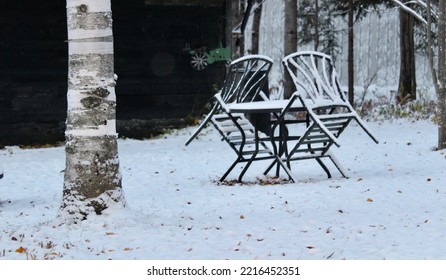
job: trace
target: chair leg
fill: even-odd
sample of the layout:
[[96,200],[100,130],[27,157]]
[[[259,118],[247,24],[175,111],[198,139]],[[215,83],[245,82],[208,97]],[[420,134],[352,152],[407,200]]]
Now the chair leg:
[[[288,157],[288,151],[287,142],[286,140],[288,136],[288,130],[284,124],[281,124],[279,128],[279,132],[278,149],[279,149],[278,153],[279,157],[283,156]],[[264,173],[265,176],[273,167],[276,163],[276,177],[279,177],[281,164],[275,159],[272,164],[268,167]],[[288,169],[291,169],[291,165],[289,161],[287,159],[287,165]]]
[[251,158],[246,164],[239,176],[238,180],[241,184],[242,181],[242,178],[254,160],[256,155],[257,155],[258,151],[258,147],[257,147],[255,152],[252,156]]
[[[288,150],[286,142],[281,140],[279,143],[279,155],[280,157],[285,156],[283,157],[288,157]],[[277,161],[276,170],[276,176],[279,177],[280,173],[280,169],[281,165],[277,160],[273,162],[276,163]],[[291,165],[289,161],[287,159],[286,164],[289,170],[290,168],[291,170]]]
[[280,169],[281,166],[285,171],[289,177],[289,179],[294,181],[294,179],[292,179],[291,173],[290,162],[288,161],[287,160],[285,165],[281,160],[276,158],[273,161],[263,173],[263,175],[267,175],[275,165],[277,167],[276,174],[277,178],[280,175],[277,170],[281,170]]
[[[330,172],[326,166],[323,162],[319,157],[315,157],[315,159],[325,172],[330,180],[331,176],[332,177]],[[311,144],[307,144],[308,148],[309,149],[311,154],[315,154],[315,152],[311,150]]]
[[188,146],[198,135],[201,131],[206,125],[210,120],[213,115],[214,115],[218,108],[218,106],[219,105],[215,104],[211,111],[210,111],[206,117],[199,126],[194,132],[188,139],[185,143],[186,146]]
[[315,159],[326,173],[329,179],[332,177],[330,172],[326,166],[322,161],[320,158],[315,158]]
[[343,167],[333,153],[332,154],[330,150],[329,152],[326,153],[327,157],[329,157],[333,163],[336,167],[343,177],[348,179],[349,178],[348,173]]
[[287,174],[289,176],[289,180],[293,182],[297,182],[296,181],[292,175],[291,170],[287,165],[289,164],[289,163],[288,159],[286,163],[284,163],[280,158],[276,158],[275,163],[276,161],[278,165],[280,165]]
[[233,162],[233,163],[220,179],[220,182],[223,182],[225,179],[234,168],[240,161],[240,159],[237,159],[237,160]]
[[278,164],[277,159],[274,159],[274,160],[264,172],[264,173],[262,174],[267,175],[272,168],[273,168],[276,163]]

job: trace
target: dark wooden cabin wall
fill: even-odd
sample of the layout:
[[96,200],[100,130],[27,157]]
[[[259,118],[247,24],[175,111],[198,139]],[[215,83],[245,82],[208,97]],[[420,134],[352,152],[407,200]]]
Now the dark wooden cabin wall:
[[187,6],[167,6],[145,5],[144,1],[131,5],[126,0],[114,0],[112,5],[114,17],[115,51],[115,70],[118,75],[117,91],[118,95],[118,119],[124,120],[137,119],[153,120],[162,119],[177,119],[196,114],[210,98],[221,81],[224,71],[224,63],[216,63],[211,65],[203,71],[196,71],[190,65],[190,56],[184,49],[187,43],[192,47],[201,47],[218,48],[224,29],[224,5],[207,7]]
[[[160,6],[146,5],[145,0],[111,0],[114,20],[115,70],[119,78],[116,89],[118,106],[117,110],[118,130],[121,136],[134,137],[145,137],[156,134],[167,127],[175,127],[183,124],[186,116],[200,114],[202,108],[222,81],[224,70],[224,63],[214,63],[203,71],[193,70],[189,64],[189,55],[182,50],[188,42],[191,46],[217,48],[224,32],[224,7],[216,5],[207,7],[187,6]],[[63,140],[66,112],[67,54],[68,50],[66,28],[65,0],[0,0],[0,146],[6,145],[52,143]]]
[[1,0],[0,21],[0,145],[52,142],[63,139],[64,120],[66,115],[67,54],[66,33],[66,22],[65,1],[59,0],[46,1],[18,0],[13,1]]

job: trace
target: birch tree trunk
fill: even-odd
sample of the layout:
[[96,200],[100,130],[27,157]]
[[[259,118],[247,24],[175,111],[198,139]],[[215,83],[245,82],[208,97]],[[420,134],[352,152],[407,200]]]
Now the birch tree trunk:
[[116,106],[113,49],[112,16],[110,0],[67,0],[67,16],[69,51],[68,82],[68,105],[66,125],[66,164],[63,194],[63,199],[59,216],[75,223],[86,218],[91,214],[100,214],[114,203],[124,207],[125,201],[122,190],[117,145],[116,120]]

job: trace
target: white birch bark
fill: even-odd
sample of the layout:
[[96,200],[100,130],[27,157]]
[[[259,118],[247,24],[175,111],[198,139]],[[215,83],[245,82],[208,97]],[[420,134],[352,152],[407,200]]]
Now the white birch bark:
[[67,0],[67,16],[69,51],[68,84],[68,104],[66,126],[66,164],[63,195],[60,216],[75,222],[85,219],[92,213],[100,214],[114,203],[125,207],[125,201],[122,190],[117,145],[116,120],[116,104],[114,70],[112,20],[110,0]]

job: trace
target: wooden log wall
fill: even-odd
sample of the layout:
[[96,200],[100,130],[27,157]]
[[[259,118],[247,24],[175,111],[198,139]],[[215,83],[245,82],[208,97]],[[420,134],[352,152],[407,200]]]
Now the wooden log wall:
[[63,139],[64,120],[66,115],[67,49],[66,38],[66,24],[65,1],[60,0],[46,1],[19,0],[14,1],[1,0],[0,21],[0,145],[10,145],[27,143],[51,142]]
[[[162,129],[184,125],[186,116],[196,116],[203,113],[203,107],[220,85],[224,75],[224,63],[218,61],[202,71],[197,71],[191,68],[189,54],[183,50],[185,46],[217,48],[220,42],[224,43],[225,25],[225,12],[224,1],[199,1],[200,7],[194,3],[178,6],[168,1],[161,3],[145,0],[111,0],[114,20],[115,68],[118,78],[116,90],[118,106],[117,112],[118,130],[121,136],[142,138],[158,134]],[[64,125],[66,116],[67,66],[66,19],[65,0],[1,0],[0,17],[0,146],[9,145],[53,143],[64,140]]]

